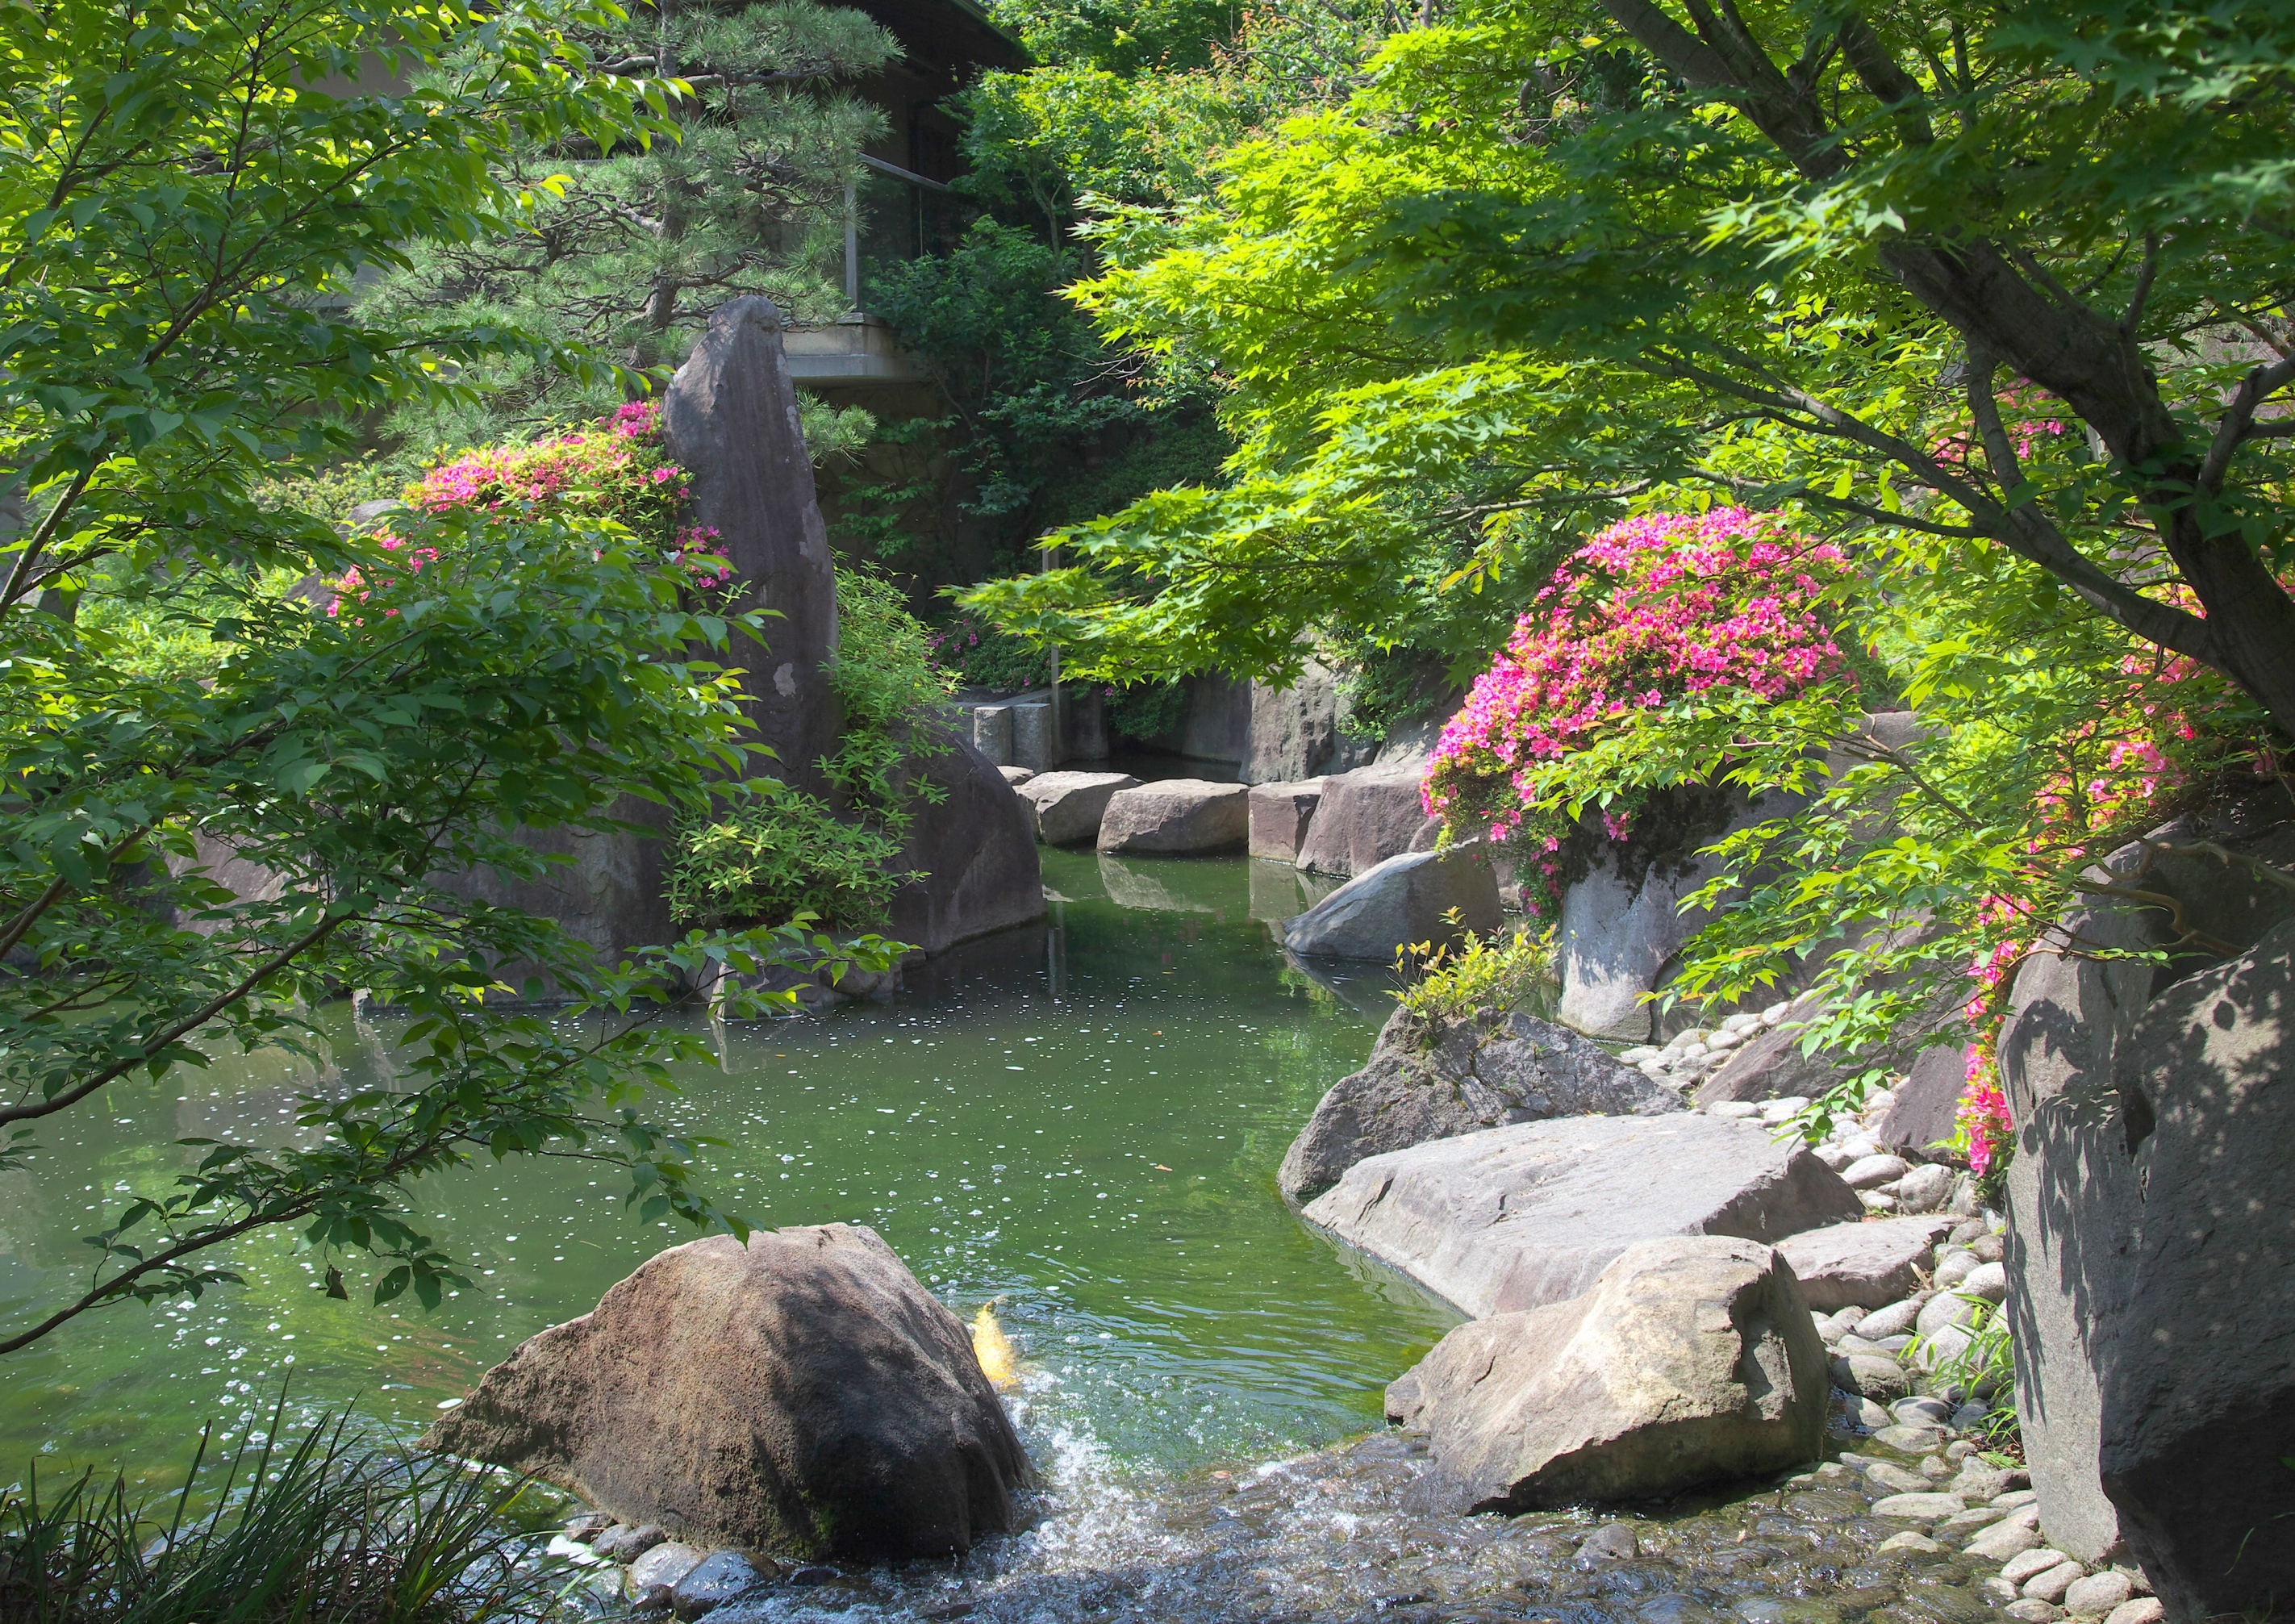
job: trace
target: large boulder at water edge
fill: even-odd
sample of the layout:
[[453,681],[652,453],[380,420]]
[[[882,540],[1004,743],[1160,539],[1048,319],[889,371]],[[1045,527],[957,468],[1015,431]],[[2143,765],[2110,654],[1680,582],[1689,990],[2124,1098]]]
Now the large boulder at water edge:
[[1421,788],[1424,763],[1369,766],[1325,778],[1321,798],[1297,853],[1296,866],[1314,872],[1358,877],[1400,853],[1432,851],[1441,825],[1425,812]]
[[1128,774],[1110,772],[1052,771],[1036,773],[1014,789],[1025,803],[1036,838],[1055,846],[1095,843],[1107,804],[1117,792],[1139,786],[1139,780]]
[[1500,926],[1500,907],[1497,884],[1486,848],[1466,845],[1445,853],[1420,852],[1393,857],[1362,872],[1283,926],[1282,941],[1290,952],[1310,957],[1392,961],[1400,949],[1417,943],[1456,946],[1466,932],[1487,936]]
[[915,803],[913,822],[895,868],[918,876],[895,891],[884,934],[931,953],[1005,927],[1041,918],[1046,911],[1038,846],[1025,809],[1000,770],[951,729],[904,768],[911,788],[929,785],[937,796]]
[[2177,983],[2148,1007],[2117,1060],[2118,1089],[2142,1201],[2120,1312],[2092,1331],[2103,1342],[2101,1477],[2131,1546],[2174,1614],[2196,1618],[2295,1604],[2295,1211],[2288,1186],[2295,1158],[2295,920],[2236,958]]
[[1095,843],[1101,853],[1122,854],[1205,854],[1239,851],[1245,846],[1248,829],[1249,788],[1244,784],[1188,779],[1156,780],[1118,790],[1106,804]]
[[1802,1231],[1857,1218],[1863,1209],[1849,1185],[1797,1142],[1781,1144],[1759,1124],[1680,1113],[1649,1116],[1572,1117],[1485,1130],[1365,1158],[1303,1209],[1304,1216],[1477,1318],[1528,1309],[1575,1297],[1636,1242],[1672,1236],[1716,1235],[1772,1244]]
[[[2221,1342],[2199,1322],[2155,1347],[2136,1348],[2120,1329],[2142,1324],[2130,1307],[2138,1294],[2171,1317],[2187,1311],[2197,1282],[2179,1265],[2154,1278],[2147,1257],[2169,1258],[2178,1227],[2211,1235],[2212,1262],[2270,1256],[2272,1203],[2217,1220],[2148,1191],[2163,1098],[2188,1109],[2170,1160],[2185,1191],[2232,1190],[2255,1176],[2246,1153],[2286,1130],[2285,1087],[2231,1090],[2208,1055],[2195,1054],[2189,1075],[2136,1039],[2156,991],[2173,1000],[2179,976],[2206,964],[2190,941],[2164,969],[2144,958],[2183,936],[2166,909],[2101,894],[2059,922],[2048,939],[2078,951],[2035,952],[2017,973],[1997,1045],[2000,1074],[2018,1136],[2008,1177],[2007,1317],[2016,1356],[2016,1405],[2044,1524],[2055,1548],[2089,1563],[2116,1555],[2133,1538],[2148,1571],[2185,1571],[2167,1524],[2137,1535],[2130,1505],[2106,1492],[2102,1458],[2107,1437],[2141,1418],[2113,1416],[2108,1395],[2165,1382],[2169,1370],[2222,1400],[2217,1378],[2268,1388],[2273,1362],[2242,1345],[2237,1375],[2223,1372]],[[2235,811],[2220,828],[2182,820],[2112,853],[2088,878],[2177,900],[2184,927],[2222,945],[2250,947],[2295,912],[2295,894],[2244,860],[2287,868],[2295,861],[2295,829]],[[2234,1029],[2260,1032],[2266,1011],[2244,1004],[2269,978],[2234,974],[2206,1010],[2209,1024],[2223,1008]],[[2278,1311],[2275,1347],[2295,1346],[2295,1314],[2283,1290],[2256,1306]],[[2114,1363],[2125,1355],[2148,1374],[2115,1389]],[[2236,861],[2191,848],[2204,843],[2234,853]],[[2184,1030],[2185,1015],[2162,1013],[2168,1030]],[[2217,1131],[2237,1117],[2236,1134]]]
[[669,450],[690,475],[692,523],[716,532],[716,545],[747,588],[739,607],[772,611],[763,644],[737,641],[735,661],[747,668],[745,713],[775,758],[764,770],[818,793],[823,788],[816,763],[834,748],[843,719],[828,675],[837,648],[837,622],[834,566],[783,347],[780,315],[771,299],[750,295],[718,306],[666,393],[662,419]]
[[834,1224],[699,1240],[661,1253],[608,1291],[592,1312],[530,1338],[423,1437],[423,1447],[535,1475],[578,1493],[629,1525],[656,1523],[690,1542],[856,1561],[954,1555],[1014,1522],[1014,1494],[1030,1477],[1023,1449],[960,1321],[933,1298],[870,1229]]
[[1387,1389],[1390,1417],[1425,1434],[1433,1471],[1468,1511],[1515,1510],[1667,1496],[1695,1485],[1788,1469],[1815,1459],[1824,1440],[1828,1385],[1826,1355],[1790,1268],[1769,1247],[1741,1239],[1696,1237],[1654,1240],[1629,1246],[1576,1298],[1525,1311],[1502,1314],[1454,1328],[1418,1366]]
[[1526,1015],[1484,1011],[1457,1020],[1427,1019],[1399,1008],[1384,1026],[1367,1065],[1329,1089],[1285,1157],[1278,1179],[1286,1196],[1305,1201],[1335,1185],[1348,1168],[1367,1156],[1507,1123],[1580,1115],[1654,1115],[1685,1110],[1678,1096],[1618,1061],[1591,1041]]

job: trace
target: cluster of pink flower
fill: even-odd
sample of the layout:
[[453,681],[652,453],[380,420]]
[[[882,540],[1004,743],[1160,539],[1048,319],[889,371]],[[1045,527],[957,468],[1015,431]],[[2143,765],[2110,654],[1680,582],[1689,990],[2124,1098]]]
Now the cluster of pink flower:
[[[646,539],[666,544],[698,588],[715,590],[731,584],[731,568],[718,552],[716,530],[679,522],[690,500],[690,479],[685,469],[659,458],[660,407],[651,401],[623,404],[600,421],[555,437],[522,445],[467,449],[433,468],[403,493],[408,506],[428,514],[472,508],[494,512],[537,505],[612,518]],[[382,581],[368,581],[355,568],[347,575],[330,613],[338,613],[345,597],[363,598]],[[411,554],[416,570],[437,554],[427,549]],[[404,544],[387,534],[378,539],[387,551]]]
[[1971,1170],[1981,1179],[2005,1164],[2013,1145],[2013,1124],[1998,1083],[1997,1065],[1988,1045],[1972,1045],[1968,1049],[1965,1087],[1956,1113],[1956,1122],[1965,1147]]
[[[1458,828],[1528,845],[1550,877],[1564,828],[1533,804],[1549,787],[1552,769],[1590,743],[1606,723],[1695,692],[1732,686],[1773,700],[1842,671],[1842,660],[1816,602],[1845,566],[1838,550],[1782,532],[1772,517],[1731,507],[1699,515],[1654,514],[1613,525],[1593,538],[1558,569],[1442,732],[1422,788],[1426,810]],[[1605,828],[1615,840],[1629,834],[1633,807],[1621,804],[1605,812]],[[1551,900],[1529,893],[1524,901],[1535,910]]]
[[532,445],[471,448],[428,471],[405,494],[409,504],[429,513],[470,507],[499,511],[516,503],[550,502],[619,518],[641,532],[660,527],[689,498],[690,477],[679,465],[657,461],[650,452],[658,434],[658,410],[649,403],[624,406],[607,422]]

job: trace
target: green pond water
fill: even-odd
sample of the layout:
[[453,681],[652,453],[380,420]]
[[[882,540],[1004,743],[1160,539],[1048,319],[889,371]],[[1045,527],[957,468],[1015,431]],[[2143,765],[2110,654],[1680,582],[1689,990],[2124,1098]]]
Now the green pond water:
[[[1287,867],[1238,860],[1129,861],[1047,852],[1050,920],[936,960],[893,1001],[714,1032],[723,1066],[684,1077],[669,1119],[729,1142],[710,1156],[711,1185],[759,1226],[842,1220],[870,1224],[960,1315],[989,1302],[1031,1365],[1031,1424],[1084,1439],[1119,1471],[1161,1474],[1311,1447],[1376,1425],[1380,1390],[1456,1320],[1443,1307],[1305,1227],[1281,1203],[1272,1178],[1284,1149],[1324,1089],[1362,1060],[1389,1002],[1379,970],[1337,978],[1286,966],[1263,924],[1311,901]],[[167,1306],[127,1305],[88,1317],[0,1365],[0,1483],[29,1457],[119,1465],[156,1485],[178,1478],[203,1421],[230,1433],[260,1426],[283,1376],[300,1404],[345,1404],[393,1431],[421,1427],[524,1336],[581,1312],[649,1254],[691,1234],[636,1222],[613,1184],[570,1163],[519,1161],[463,1169],[416,1187],[425,1227],[466,1265],[474,1285],[429,1314],[403,1300],[382,1309],[325,1299],[312,1260],[281,1235],[240,1245],[230,1261],[248,1284]],[[285,1135],[308,1069],[264,1057],[110,1090],[104,1109],[49,1130],[31,1170],[0,1176],[0,1324],[18,1324],[84,1280],[92,1250],[80,1242],[136,1191],[160,1188],[188,1162],[185,1137]],[[359,1023],[334,1014],[335,1063],[351,1084],[388,1075],[390,1022]]]

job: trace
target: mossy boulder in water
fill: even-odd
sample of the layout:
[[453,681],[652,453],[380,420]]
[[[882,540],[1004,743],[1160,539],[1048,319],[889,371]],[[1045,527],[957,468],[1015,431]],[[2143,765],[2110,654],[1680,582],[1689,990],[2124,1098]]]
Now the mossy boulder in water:
[[592,1312],[531,1337],[424,1436],[423,1447],[532,1474],[576,1492],[629,1524],[658,1523],[689,1542],[857,1562],[962,1555],[983,1535],[1012,1527],[1015,1494],[1030,1477],[1025,1455],[963,1326],[869,1228],[832,1224],[702,1239],[660,1253],[608,1291]]

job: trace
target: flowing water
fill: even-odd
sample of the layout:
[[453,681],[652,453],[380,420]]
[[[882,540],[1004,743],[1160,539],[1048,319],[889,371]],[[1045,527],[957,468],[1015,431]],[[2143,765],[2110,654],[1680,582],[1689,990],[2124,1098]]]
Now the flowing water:
[[[685,1077],[666,1118],[728,1142],[710,1157],[714,1187],[754,1224],[869,1223],[961,1315],[989,1302],[1032,1365],[1043,1425],[1091,1439],[1115,1471],[1170,1473],[1321,1444],[1376,1424],[1378,1391],[1455,1318],[1402,1281],[1342,1251],[1291,1216],[1272,1186],[1281,1151],[1325,1087],[1360,1063],[1388,1002],[1382,972],[1319,981],[1285,965],[1262,921],[1300,910],[1303,884],[1284,866],[1237,860],[1127,861],[1048,852],[1049,922],[951,955],[894,1001],[714,1032],[723,1068]],[[224,1414],[233,1429],[292,1366],[292,1391],[401,1427],[418,1427],[525,1335],[581,1312],[651,1253],[688,1235],[633,1220],[611,1179],[564,1163],[516,1161],[461,1170],[416,1188],[426,1225],[475,1283],[433,1314],[402,1300],[381,1310],[323,1296],[316,1262],[281,1235],[240,1246],[232,1264],[249,1282],[190,1303],[105,1310],[10,1360],[0,1463],[46,1451],[165,1480],[204,1419]],[[309,1071],[274,1060],[227,1059],[156,1085],[113,1087],[105,1114],[51,1130],[32,1174],[0,1175],[0,1313],[10,1322],[69,1288],[94,1253],[79,1240],[136,1192],[163,1187],[186,1162],[182,1138],[283,1132]],[[390,1024],[339,1013],[332,1027],[343,1083],[359,1084],[387,1068]]]
[[[1984,1624],[1972,1575],[1949,1551],[1880,1551],[1897,1527],[1867,1514],[1879,1489],[1840,1461],[1785,1487],[1752,1485],[1638,1514],[1639,1555],[1597,1562],[1577,1547],[1598,1520],[1581,1511],[1510,1519],[1458,1514],[1435,1494],[1416,1447],[1380,1427],[1379,1391],[1456,1320],[1446,1308],[1303,1226],[1280,1202],[1272,1178],[1284,1148],[1325,1087],[1360,1062],[1390,1002],[1382,972],[1335,975],[1286,965],[1265,928],[1311,900],[1287,867],[1237,861],[1127,861],[1048,852],[1049,922],[936,960],[893,1001],[713,1032],[723,1065],[686,1077],[669,1119],[728,1142],[712,1159],[714,1182],[753,1223],[867,1222],[960,1315],[990,1303],[1023,1357],[1014,1409],[1045,1483],[1022,1534],[985,1543],[964,1562],[846,1574],[726,1609],[725,1624],[972,1618],[1000,1624],[1163,1620],[1405,1624],[1532,1618],[1564,1624]],[[417,1188],[427,1228],[470,1268],[473,1285],[436,1311],[327,1300],[313,1261],[279,1235],[242,1245],[231,1261],[248,1284],[190,1302],[92,1315],[7,1362],[0,1414],[0,1483],[25,1459],[119,1466],[156,1489],[179,1481],[202,1423],[216,1421],[215,1453],[258,1439],[283,1378],[303,1416],[344,1403],[382,1432],[410,1435],[527,1334],[576,1314],[679,1232],[634,1222],[612,1186],[570,1163],[515,1162],[462,1169]],[[137,1191],[162,1187],[186,1163],[185,1137],[285,1135],[307,1069],[237,1058],[155,1085],[113,1086],[104,1114],[50,1130],[33,1172],[0,1175],[0,1323],[16,1323],[82,1279],[92,1252],[78,1240]],[[391,1027],[336,1014],[333,1087],[387,1076]]]

